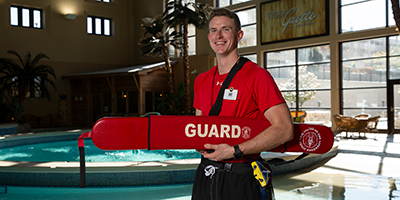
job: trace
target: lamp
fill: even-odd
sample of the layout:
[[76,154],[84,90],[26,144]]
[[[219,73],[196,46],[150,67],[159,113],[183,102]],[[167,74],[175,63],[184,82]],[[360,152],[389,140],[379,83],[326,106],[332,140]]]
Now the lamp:
[[142,21],[147,24],[150,23],[151,23],[156,19],[149,17],[144,17],[146,18],[142,18]]
[[65,19],[74,20],[75,19],[77,15],[75,14],[67,13],[69,14],[64,15]]

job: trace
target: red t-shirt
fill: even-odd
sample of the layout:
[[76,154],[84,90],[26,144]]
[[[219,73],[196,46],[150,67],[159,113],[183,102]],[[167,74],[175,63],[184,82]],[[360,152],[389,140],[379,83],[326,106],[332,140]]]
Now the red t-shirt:
[[[265,119],[264,112],[269,108],[285,102],[275,82],[269,72],[259,66],[255,63],[248,61],[237,73],[229,85],[228,89],[236,90],[233,94],[233,98],[224,98],[222,107],[219,116],[229,116],[251,118],[261,118]],[[223,82],[228,74],[218,75],[217,66],[214,66],[213,68],[199,75],[196,79],[194,85],[194,107],[201,111],[203,116],[207,116],[212,106],[215,102]],[[259,158],[259,154],[255,155],[247,155],[245,156],[255,159]],[[234,160],[230,160],[226,162],[234,162]]]

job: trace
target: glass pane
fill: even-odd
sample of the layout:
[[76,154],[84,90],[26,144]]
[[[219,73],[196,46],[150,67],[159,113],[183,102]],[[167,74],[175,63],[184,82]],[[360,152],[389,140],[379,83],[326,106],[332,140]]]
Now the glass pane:
[[390,48],[389,55],[391,56],[396,55],[400,55],[400,36],[391,36],[393,37],[389,37],[389,50]]
[[101,34],[102,33],[101,29],[102,31],[102,27],[101,23],[102,25],[101,21],[103,21],[99,18],[95,18],[95,33],[97,34]]
[[319,65],[315,65],[299,66],[299,71],[300,83],[299,88],[302,89],[327,89],[331,88],[330,81],[330,64],[321,64]]
[[379,59],[373,59],[354,61],[343,62],[342,76],[343,80],[343,88],[365,87],[380,86],[386,86],[386,62],[384,57]]
[[299,64],[307,64],[319,62],[329,62],[330,60],[330,50],[329,45],[324,45],[326,46],[319,46],[315,47],[298,49],[298,54]]
[[219,0],[218,3],[219,7],[225,7],[230,5],[230,0]]
[[253,9],[249,9],[237,12],[237,14],[240,20],[242,26],[248,24],[256,23],[256,10],[254,7]]
[[252,1],[250,0],[232,0],[232,5],[244,2]]
[[295,91],[292,91],[288,92],[281,92],[281,93],[285,100],[287,105],[290,109],[295,109],[296,105],[296,95]]
[[394,110],[394,128],[396,129],[400,129],[400,85],[396,85],[398,84],[394,85],[393,86],[393,90]]
[[386,42],[385,38],[376,38],[378,39],[364,40],[352,42],[347,42],[342,44],[342,52],[343,60],[354,59],[362,58],[379,57],[386,56]]
[[272,52],[266,53],[267,66],[265,67],[283,66],[294,65],[295,63],[295,50],[288,50],[286,51]]
[[[368,108],[373,109],[379,108],[386,109],[386,88],[369,88],[369,89],[347,90],[343,90],[343,107],[346,108],[357,108],[364,109]],[[373,114],[376,115],[376,113]]]
[[253,62],[257,63],[257,54],[249,54],[247,55],[243,55],[243,57],[247,58]]
[[18,26],[18,8],[14,7],[11,7],[10,10],[10,21],[11,25]]
[[275,68],[267,69],[267,71],[271,74],[274,79],[280,90],[295,90],[296,86],[294,83],[293,83],[296,77],[296,74],[294,73],[295,67],[283,67],[281,68]]
[[389,73],[390,79],[400,79],[400,57],[390,57],[389,60],[389,65],[390,71]]
[[22,9],[22,25],[25,27],[29,27],[30,25],[29,9]]
[[[320,107],[330,108],[331,106],[331,92],[329,91],[313,91],[312,96],[307,96],[307,94],[311,94],[311,91],[300,91],[300,96],[299,94],[300,100],[300,107],[304,107],[311,108],[309,107],[316,108],[322,108]],[[328,119],[328,116],[325,117]],[[319,120],[314,120],[317,121],[321,121]],[[308,117],[308,113],[307,111],[307,115]]]
[[[367,1],[342,7],[342,32],[347,32],[356,31],[375,28],[382,27],[386,27],[386,9],[385,4],[386,6],[385,0],[375,0],[373,1]],[[373,13],[375,14],[368,14]]]
[[[312,122],[314,123],[312,124],[320,124],[322,125],[331,126],[331,113],[330,109],[313,109],[307,108],[309,109],[301,109],[306,111],[306,117],[304,120],[305,123]],[[317,105],[320,105],[324,103],[323,101],[321,102],[317,101]],[[328,91],[327,93],[330,97],[330,93]],[[329,108],[330,106],[330,101],[329,103]],[[325,106],[324,106],[322,107],[327,107]]]
[[93,33],[92,30],[93,30],[92,17],[87,17],[87,32],[88,34],[92,34]]
[[104,19],[104,35],[105,35],[109,36],[110,34],[110,29],[111,31],[110,26],[110,20],[108,19]]
[[354,3],[362,1],[365,1],[363,0],[341,0],[341,5],[345,5]]
[[38,10],[34,10],[33,13],[33,18],[34,28],[41,28],[41,11]]
[[168,49],[169,54],[168,52],[168,54],[170,58],[175,58],[175,48],[173,46],[169,46]]
[[189,55],[195,55],[196,53],[196,37],[189,37],[188,39],[188,43],[189,47],[188,52]]
[[188,29],[188,36],[194,36],[196,33],[196,28],[193,24],[189,24]]
[[250,26],[242,27],[242,29],[244,33],[243,37],[239,42],[239,48],[254,46],[258,45],[257,44],[257,36],[256,25],[252,25]]

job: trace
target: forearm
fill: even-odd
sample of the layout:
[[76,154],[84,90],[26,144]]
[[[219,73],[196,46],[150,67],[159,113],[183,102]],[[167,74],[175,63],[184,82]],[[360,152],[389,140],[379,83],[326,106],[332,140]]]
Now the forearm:
[[247,154],[252,154],[259,153],[263,151],[267,151],[283,144],[288,141],[290,141],[293,137],[293,129],[292,124],[288,124],[284,126],[282,125],[273,125],[268,128],[262,132],[252,139],[245,142],[241,144],[239,144],[239,147],[245,156]]
[[264,113],[265,117],[271,122],[271,126],[262,132],[252,139],[245,142],[239,145],[240,148],[244,154],[250,154],[259,153],[263,151],[267,151],[285,143],[285,142],[290,141],[293,137],[293,125],[291,116],[289,110],[285,104],[280,104],[273,107]]

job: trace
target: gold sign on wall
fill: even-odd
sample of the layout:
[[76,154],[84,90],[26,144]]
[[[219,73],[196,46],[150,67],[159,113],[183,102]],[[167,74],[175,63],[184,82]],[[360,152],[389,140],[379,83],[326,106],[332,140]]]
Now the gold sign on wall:
[[261,6],[261,43],[263,44],[287,40],[318,36],[329,34],[328,27],[329,27],[328,0],[279,0],[262,3]]

